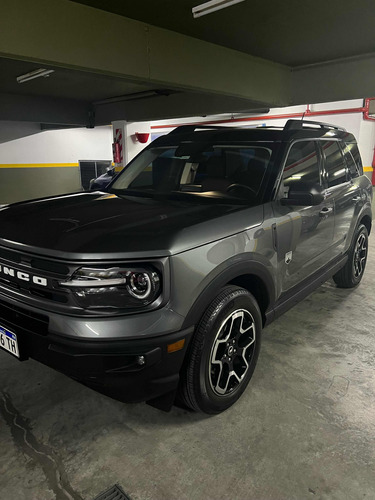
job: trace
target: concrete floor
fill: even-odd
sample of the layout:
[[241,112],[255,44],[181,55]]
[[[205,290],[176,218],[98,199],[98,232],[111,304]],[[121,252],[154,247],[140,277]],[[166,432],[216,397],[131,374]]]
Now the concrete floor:
[[4,353],[0,353],[0,497],[9,500],[91,499],[117,482],[133,500],[206,499],[276,500],[307,499],[375,499],[375,350],[374,329],[375,235],[369,241],[372,248],[363,282],[356,290],[341,290],[328,282],[264,331],[262,351],[252,382],[240,401],[229,411],[214,417],[193,414],[178,408],[167,414],[145,405],[124,405],[100,395],[33,361],[22,363]]

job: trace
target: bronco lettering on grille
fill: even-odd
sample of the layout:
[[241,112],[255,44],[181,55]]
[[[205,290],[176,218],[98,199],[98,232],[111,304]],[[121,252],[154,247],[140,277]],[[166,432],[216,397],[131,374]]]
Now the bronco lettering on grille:
[[0,264],[0,275],[8,276],[21,280],[43,286],[48,286],[48,284],[47,279],[39,276],[30,275],[29,273],[22,272],[6,266]]

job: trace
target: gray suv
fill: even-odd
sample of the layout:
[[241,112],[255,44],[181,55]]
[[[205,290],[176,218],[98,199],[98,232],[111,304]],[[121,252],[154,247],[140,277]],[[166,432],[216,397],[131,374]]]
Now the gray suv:
[[167,411],[175,401],[195,410],[213,414],[227,409],[240,397],[250,380],[259,354],[262,329],[332,276],[338,287],[357,286],[364,274],[371,226],[372,186],[364,175],[358,148],[353,135],[335,126],[313,122],[289,120],[284,128],[247,129],[183,126],[156,140],[128,165],[104,191],[71,194],[14,204],[0,209],[0,347],[22,360],[31,357],[101,392],[126,402],[145,401]]

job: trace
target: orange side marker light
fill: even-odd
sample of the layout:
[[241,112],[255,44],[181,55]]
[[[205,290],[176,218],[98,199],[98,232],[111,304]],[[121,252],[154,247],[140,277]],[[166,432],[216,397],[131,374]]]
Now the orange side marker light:
[[167,352],[170,353],[178,351],[184,349],[185,339],[183,339],[168,345],[167,348]]

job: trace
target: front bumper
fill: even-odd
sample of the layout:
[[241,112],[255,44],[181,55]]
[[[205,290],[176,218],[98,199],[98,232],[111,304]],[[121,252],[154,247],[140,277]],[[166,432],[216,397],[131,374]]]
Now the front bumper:
[[[19,335],[20,353],[22,357],[27,356],[53,368],[90,387],[109,396],[124,402],[138,402],[151,400],[176,389],[179,381],[179,374],[190,338],[193,332],[193,327],[186,330],[152,339],[104,341],[77,341],[51,335],[44,337]],[[167,346],[185,338],[184,349],[174,352],[168,353]],[[143,364],[138,364],[141,355]]]
[[[176,390],[179,380],[179,374],[194,328],[187,329],[155,336],[141,336],[137,338],[110,338],[111,322],[107,324],[109,338],[100,338],[70,337],[55,333],[48,324],[42,324],[43,315],[37,315],[25,308],[0,301],[0,325],[6,327],[17,335],[21,361],[32,358],[104,394],[124,402],[138,402],[151,400]],[[183,349],[168,353],[168,346],[185,338]],[[128,321],[131,317],[122,317],[124,331],[128,329]],[[82,325],[88,321],[81,318]],[[138,360],[142,356],[142,365]],[[75,323],[79,319],[74,317]]]

